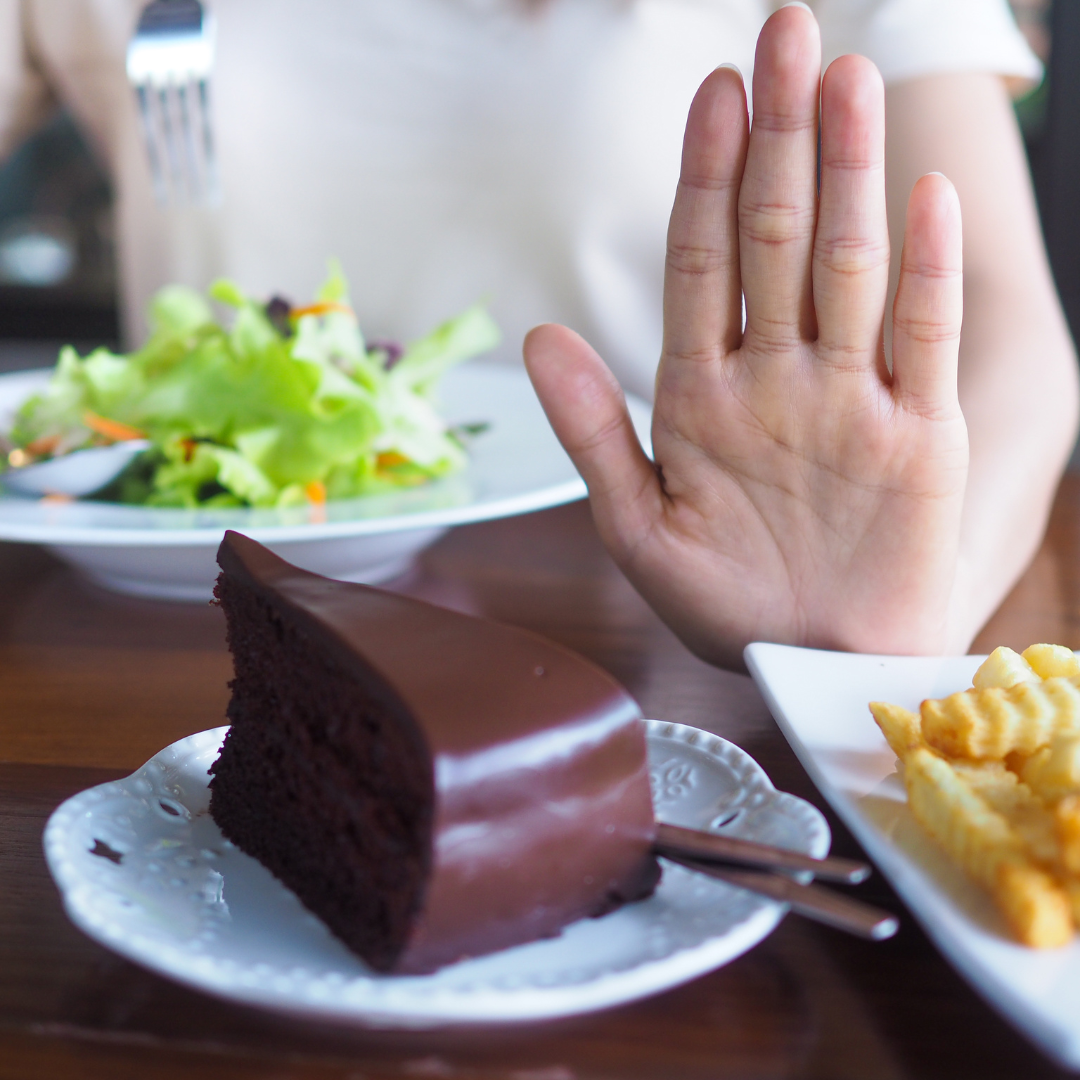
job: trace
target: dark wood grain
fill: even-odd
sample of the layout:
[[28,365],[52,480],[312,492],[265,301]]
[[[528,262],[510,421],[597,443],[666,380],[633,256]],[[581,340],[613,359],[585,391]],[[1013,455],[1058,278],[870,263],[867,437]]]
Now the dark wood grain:
[[[568,1080],[803,1077],[824,1080],[1051,1077],[1063,1075],[1009,1027],[947,966],[906,912],[897,938],[874,945],[790,917],[762,944],[732,964],[683,987],[627,1007],[558,1023],[406,1034],[312,1025],[234,1006],[184,989],[127,963],[87,939],[68,922],[41,855],[40,835],[51,808],[79,789],[121,775],[176,738],[221,723],[229,671],[220,613],[212,607],[127,600],[97,590],[36,549],[0,544],[0,1080],[9,1078],[294,1077]],[[529,627],[584,652],[629,686],[649,715],[709,728],[742,745],[761,762],[778,785],[824,806],[747,678],[708,667],[689,654],[639,599],[604,554],[583,504],[454,531],[425,555],[420,567],[393,587],[450,606]],[[980,637],[978,647],[1049,640],[1080,646],[1080,483],[1069,477],[1061,491],[1046,542],[1031,569]],[[904,913],[888,886],[877,875],[853,894]],[[837,854],[861,854],[846,830],[828,813]]]

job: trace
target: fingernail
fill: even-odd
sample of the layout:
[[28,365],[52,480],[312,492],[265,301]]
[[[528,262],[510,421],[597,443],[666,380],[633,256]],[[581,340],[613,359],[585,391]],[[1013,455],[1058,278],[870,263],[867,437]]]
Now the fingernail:
[[743,78],[741,70],[736,64],[729,62],[719,64],[717,70],[722,69],[727,69],[732,71],[739,75],[740,79]]
[[936,175],[946,179],[945,174],[939,171],[931,171],[924,175]]
[[789,7],[800,7],[804,9],[812,15],[813,15],[812,9],[802,0],[789,0],[789,2],[782,5],[779,10]]

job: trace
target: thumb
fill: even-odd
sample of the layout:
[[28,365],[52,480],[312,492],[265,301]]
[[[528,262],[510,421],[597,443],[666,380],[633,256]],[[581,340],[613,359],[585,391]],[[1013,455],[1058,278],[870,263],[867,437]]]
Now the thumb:
[[662,510],[662,493],[654,467],[643,451],[631,421],[622,388],[598,354],[577,333],[557,324],[544,324],[528,332],[523,347],[526,368],[552,428],[587,485],[595,520],[605,542],[615,553],[632,548]]

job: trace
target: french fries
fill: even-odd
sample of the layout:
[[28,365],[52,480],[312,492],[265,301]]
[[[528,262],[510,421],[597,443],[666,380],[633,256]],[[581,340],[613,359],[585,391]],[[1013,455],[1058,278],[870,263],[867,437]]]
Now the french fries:
[[1039,643],[1020,653],[998,647],[976,672],[971,690],[922,703],[918,715],[897,705],[875,702],[869,706],[890,747],[904,765],[903,777],[912,814],[963,870],[988,890],[1018,941],[1031,947],[1048,948],[1068,944],[1080,922],[1080,662],[1069,648]]
[[1072,650],[1060,645],[1044,644],[1035,644],[1025,649],[1021,656],[1040,678],[1063,677],[1072,677],[1080,675],[1080,661]]
[[973,678],[973,689],[984,690],[998,687],[1004,688],[1028,681],[1038,681],[1041,677],[1034,669],[1025,655],[1018,654],[1006,647],[997,647],[976,672]]
[[1057,676],[1036,681],[1023,681],[1008,687],[992,687],[982,690],[970,689],[942,699],[924,701],[921,706],[922,730],[926,741],[934,748],[949,756],[976,759],[1002,759],[1011,752],[1030,754],[1047,744],[1056,733],[1080,733],[1080,685],[1068,678]]

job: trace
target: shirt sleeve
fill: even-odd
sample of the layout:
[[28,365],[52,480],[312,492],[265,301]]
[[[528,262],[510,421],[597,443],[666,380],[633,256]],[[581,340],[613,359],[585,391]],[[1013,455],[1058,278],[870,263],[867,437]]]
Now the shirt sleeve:
[[56,107],[56,101],[41,71],[34,62],[28,43],[22,4],[11,0],[0,0],[0,159],[17,147],[21,140],[43,122]]
[[874,61],[887,84],[932,74],[967,72],[987,72],[1038,82],[1044,70],[1018,28],[1006,0],[811,0],[810,4],[821,26],[825,66],[841,54],[858,53]]

